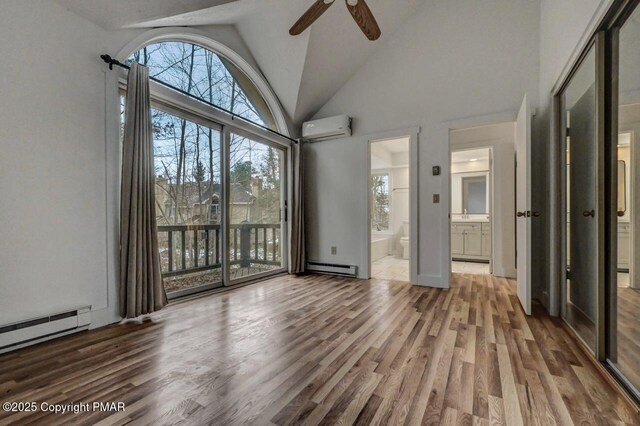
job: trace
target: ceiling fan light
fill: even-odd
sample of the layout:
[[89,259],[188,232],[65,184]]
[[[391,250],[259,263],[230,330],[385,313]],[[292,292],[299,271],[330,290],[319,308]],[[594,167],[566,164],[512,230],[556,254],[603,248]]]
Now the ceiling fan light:
[[349,4],[351,6],[356,6],[358,4],[358,0],[347,0],[347,4]]

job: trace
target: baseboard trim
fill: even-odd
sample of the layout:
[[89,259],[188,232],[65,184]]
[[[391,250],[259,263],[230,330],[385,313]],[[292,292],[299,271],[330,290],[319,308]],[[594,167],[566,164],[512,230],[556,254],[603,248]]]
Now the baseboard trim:
[[640,416],[640,404],[629,393],[606,366],[605,364],[597,360],[591,351],[577,335],[575,331],[568,325],[564,319],[560,318],[559,320],[563,328],[585,356],[598,372],[601,376],[630,406],[635,413]]

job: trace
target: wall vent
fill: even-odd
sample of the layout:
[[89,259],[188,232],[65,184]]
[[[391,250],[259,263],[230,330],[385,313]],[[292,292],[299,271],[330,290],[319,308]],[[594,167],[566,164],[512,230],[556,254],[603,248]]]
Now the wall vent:
[[357,277],[357,266],[349,265],[343,265],[324,263],[312,261],[308,261],[307,264],[307,271],[313,273],[345,276],[352,277]]
[[0,353],[6,352],[64,335],[87,329],[91,323],[91,306],[86,306],[62,312],[5,325],[0,325]]

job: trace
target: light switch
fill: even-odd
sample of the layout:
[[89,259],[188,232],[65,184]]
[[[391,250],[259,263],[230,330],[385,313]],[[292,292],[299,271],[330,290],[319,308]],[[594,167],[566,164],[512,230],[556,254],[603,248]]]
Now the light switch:
[[433,194],[433,203],[436,204],[440,203],[440,194]]

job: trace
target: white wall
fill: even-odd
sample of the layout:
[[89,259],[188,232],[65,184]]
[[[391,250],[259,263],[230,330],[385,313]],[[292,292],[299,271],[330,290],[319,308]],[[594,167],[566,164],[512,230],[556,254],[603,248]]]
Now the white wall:
[[[449,286],[448,163],[448,133],[451,121],[503,113],[501,121],[514,120],[525,92],[536,94],[538,79],[538,1],[524,0],[465,0],[450,2],[432,0],[425,2],[421,9],[392,37],[368,61],[317,114],[317,118],[343,113],[354,117],[354,136],[350,138],[307,145],[308,163],[306,183],[309,257],[314,260],[359,265],[362,277],[366,276],[366,257],[361,242],[367,238],[360,223],[366,219],[367,205],[366,188],[367,141],[376,133],[420,125],[422,130],[419,139],[419,220],[418,227],[419,237],[418,280],[420,284],[442,287]],[[438,177],[431,176],[431,167],[439,164],[444,172]],[[432,195],[441,194],[441,204],[432,204]],[[330,246],[338,246],[338,256],[330,256]]]
[[402,256],[402,247],[400,244],[400,238],[404,237],[403,223],[410,221],[410,212],[409,167],[396,167],[390,170],[392,182],[391,199],[390,229],[394,234],[391,245],[391,254],[398,256]]
[[[3,0],[0,16],[0,141],[4,154],[0,156],[0,284],[0,325],[89,304],[93,307],[93,327],[117,321],[117,291],[119,151],[119,106],[116,73],[109,71],[99,58],[102,53],[115,54],[142,31],[106,31],[49,0]],[[216,33],[241,50],[242,40],[236,34],[235,41],[230,27]]]
[[106,124],[107,77],[98,55],[118,51],[136,32],[110,33],[48,1],[3,1],[0,17],[0,76],[0,123],[0,143],[4,153],[0,158],[0,198],[5,206],[0,210],[1,243],[0,248],[0,325],[83,305],[91,305],[107,323],[115,317],[115,226],[114,193],[105,189],[114,186],[114,168],[105,161],[112,157],[114,140],[106,140],[107,132],[117,135],[117,121]]

